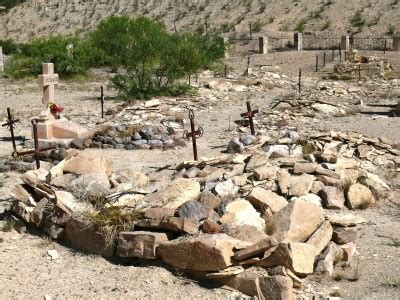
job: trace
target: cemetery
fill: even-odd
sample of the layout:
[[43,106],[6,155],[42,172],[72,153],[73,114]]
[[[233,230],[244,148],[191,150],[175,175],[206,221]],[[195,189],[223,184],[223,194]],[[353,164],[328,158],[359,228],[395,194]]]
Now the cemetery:
[[[19,52],[0,57],[0,251],[5,268],[0,273],[0,298],[22,298],[30,294],[34,298],[169,298],[248,299],[334,299],[361,298],[396,299],[399,291],[400,134],[400,38],[349,36],[342,32],[326,33],[278,32],[271,34],[251,32],[248,41],[210,34],[168,32],[161,24],[146,18],[111,17],[102,21],[91,33],[75,37],[54,37],[17,45]],[[52,48],[60,46],[63,51],[46,60]],[[93,54],[93,61],[87,60],[86,50]],[[14,282],[21,275],[21,288]],[[115,38],[108,40],[110,32]]]

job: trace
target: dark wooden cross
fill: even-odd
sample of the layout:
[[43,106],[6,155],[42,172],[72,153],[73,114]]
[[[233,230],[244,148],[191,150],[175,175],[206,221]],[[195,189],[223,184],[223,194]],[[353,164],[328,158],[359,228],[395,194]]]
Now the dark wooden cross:
[[104,118],[104,99],[105,101],[104,89],[102,85],[101,87],[101,94],[100,98],[101,104],[101,117]]
[[259,113],[259,109],[251,111],[251,105],[250,101],[248,101],[246,102],[247,108],[247,112],[241,114],[241,117],[244,117],[249,118],[249,122],[252,136],[253,135],[255,135],[255,131],[254,127],[253,118],[255,115],[255,114]]
[[299,95],[301,92],[301,82],[302,74],[302,70],[300,67],[299,72],[299,76],[298,87]]
[[2,127],[6,127],[7,126],[10,131],[13,148],[13,151],[16,152],[16,142],[14,133],[15,123],[19,122],[19,119],[14,119],[14,117],[12,116],[10,108],[8,106],[7,111],[7,122],[4,124],[2,124]]
[[187,108],[189,112],[189,116],[191,128],[191,132],[188,132],[186,129],[184,132],[183,137],[185,140],[189,140],[191,138],[193,146],[193,147],[194,160],[197,161],[198,160],[197,143],[196,141],[198,137],[202,137],[204,132],[203,128],[200,126],[199,125],[198,130],[195,130],[194,113],[192,109],[188,108]]
[[17,152],[16,150],[13,154],[13,157],[17,157],[22,156],[34,154],[37,169],[40,169],[40,153],[45,151],[52,150],[57,148],[57,146],[52,146],[41,148],[39,146],[38,136],[37,127],[37,121],[38,120],[34,119],[31,122],[33,127],[34,145],[34,150],[30,150],[22,152]]

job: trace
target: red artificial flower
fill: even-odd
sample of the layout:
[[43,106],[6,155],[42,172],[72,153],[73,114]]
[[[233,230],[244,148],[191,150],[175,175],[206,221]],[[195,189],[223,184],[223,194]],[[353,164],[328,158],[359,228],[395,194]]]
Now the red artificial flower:
[[50,110],[52,114],[57,114],[61,113],[64,109],[61,105],[58,105],[54,103],[55,104],[53,104],[50,106]]

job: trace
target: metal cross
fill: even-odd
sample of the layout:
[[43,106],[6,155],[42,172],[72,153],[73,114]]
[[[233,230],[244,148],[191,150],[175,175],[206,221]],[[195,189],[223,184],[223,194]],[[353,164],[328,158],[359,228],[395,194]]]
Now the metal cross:
[[7,122],[4,124],[2,124],[2,127],[6,127],[7,126],[10,131],[13,148],[13,151],[16,152],[16,144],[14,132],[15,125],[14,124],[20,121],[18,120],[20,119],[14,119],[14,117],[12,116],[10,108],[8,106],[7,111]]
[[255,135],[255,131],[254,127],[253,118],[255,115],[255,114],[259,113],[259,109],[251,111],[251,105],[250,101],[248,101],[246,102],[247,108],[247,112],[241,114],[241,117],[244,117],[249,118],[249,122],[252,136],[253,135]]
[[302,70],[300,67],[299,72],[299,76],[298,87],[298,91],[300,95],[301,92],[301,82],[302,74]]
[[196,141],[198,137],[202,137],[204,133],[203,127],[199,126],[197,131],[196,129],[195,131],[194,113],[192,109],[188,107],[187,108],[189,112],[189,116],[191,128],[191,132],[188,132],[186,129],[183,134],[183,138],[188,141],[191,137],[193,148],[194,160],[197,161],[198,159],[197,147],[197,143]]
[[34,119],[31,122],[33,127],[34,145],[34,150],[30,150],[22,152],[13,151],[13,157],[15,158],[19,156],[34,154],[35,158],[36,164],[37,169],[40,169],[40,153],[45,151],[52,150],[57,148],[57,146],[52,146],[41,148],[39,146],[38,136],[37,127],[37,121],[38,120]]

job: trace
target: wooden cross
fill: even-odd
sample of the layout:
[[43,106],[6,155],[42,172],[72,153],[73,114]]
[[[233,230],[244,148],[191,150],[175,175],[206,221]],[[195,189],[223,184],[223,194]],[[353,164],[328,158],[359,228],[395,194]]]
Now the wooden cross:
[[57,149],[57,146],[52,146],[41,148],[39,146],[38,134],[37,125],[37,121],[38,120],[34,119],[31,121],[33,129],[34,145],[34,150],[30,150],[22,152],[17,152],[16,150],[13,154],[14,159],[15,158],[21,156],[34,154],[35,158],[36,164],[37,169],[40,169],[40,153],[43,152],[55,149]]
[[10,108],[8,106],[7,111],[7,122],[4,124],[2,124],[2,127],[8,127],[10,131],[13,148],[13,151],[16,152],[16,144],[14,132],[15,123],[19,122],[19,119],[14,119],[14,117],[12,116]]
[[189,111],[189,116],[191,127],[191,132],[189,132],[186,130],[184,131],[183,138],[186,140],[192,139],[193,148],[194,160],[196,161],[198,160],[197,145],[196,139],[199,137],[202,137],[204,132],[203,128],[200,126],[199,125],[198,130],[195,130],[194,113],[192,109],[188,108],[187,108]]
[[54,64],[52,63],[43,63],[42,68],[43,66],[43,74],[38,76],[38,84],[42,87],[43,91],[43,94],[42,103],[47,106],[49,102],[53,102],[55,99],[55,91],[54,86],[58,83],[59,75],[54,73]]
[[253,118],[255,115],[255,114],[259,113],[259,109],[251,111],[251,105],[250,101],[248,101],[246,102],[247,108],[247,112],[241,114],[241,117],[244,117],[249,118],[249,122],[251,131],[251,134],[255,136],[255,131],[254,127]]

